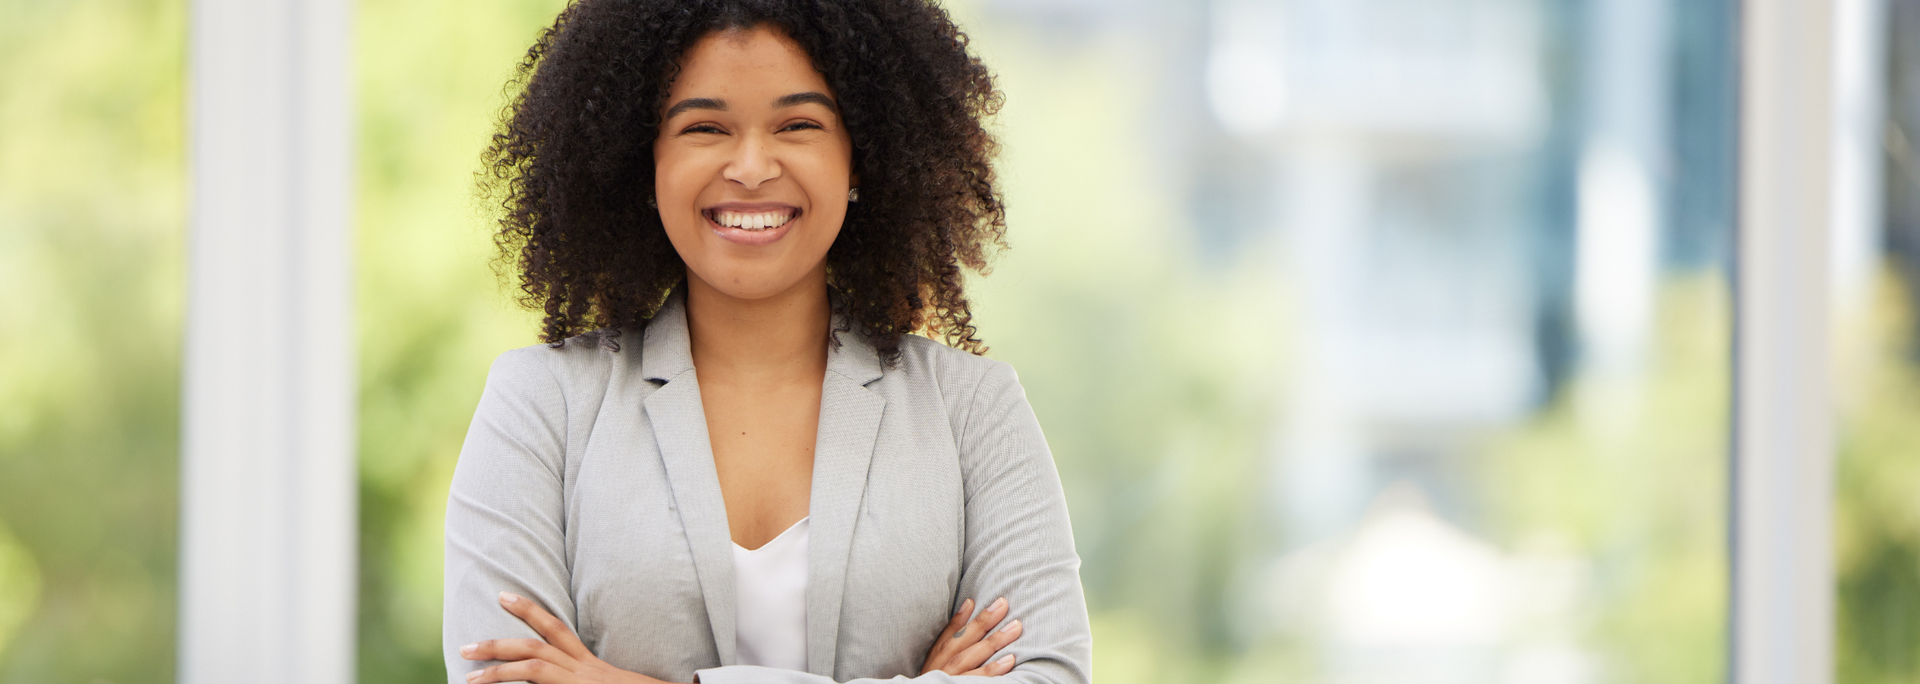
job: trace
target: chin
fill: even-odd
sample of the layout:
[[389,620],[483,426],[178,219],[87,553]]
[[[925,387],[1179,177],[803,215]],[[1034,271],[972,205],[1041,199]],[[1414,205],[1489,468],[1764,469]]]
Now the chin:
[[809,279],[804,272],[798,274],[768,273],[761,269],[724,269],[714,278],[708,278],[695,273],[712,289],[735,299],[748,300],[762,300],[785,294],[805,285]]

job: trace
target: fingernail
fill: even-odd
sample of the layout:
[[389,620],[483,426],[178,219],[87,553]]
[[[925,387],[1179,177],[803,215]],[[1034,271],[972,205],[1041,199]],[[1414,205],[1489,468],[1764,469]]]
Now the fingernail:
[[1000,659],[1000,663],[1003,665],[1011,664],[1014,660],[1014,655],[1008,654]]
[[512,593],[504,591],[500,593],[500,599],[503,603],[510,604],[518,602],[520,597]]
[[997,611],[1003,609],[1007,603],[1005,598],[1001,597],[996,600],[989,609],[990,610]]
[[477,643],[464,645],[460,648],[460,652],[464,655],[472,655],[477,648]]
[[1009,624],[1003,631],[1014,632],[1018,631],[1021,627],[1020,621],[1016,619]]
[[468,673],[466,677],[467,681],[472,682],[478,680],[481,676],[484,670],[476,670]]

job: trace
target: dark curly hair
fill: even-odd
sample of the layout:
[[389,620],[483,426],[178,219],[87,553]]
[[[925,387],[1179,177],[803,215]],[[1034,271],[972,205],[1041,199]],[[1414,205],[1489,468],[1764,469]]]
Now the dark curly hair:
[[989,250],[1004,248],[1005,214],[990,161],[998,146],[982,124],[1003,102],[988,70],[967,49],[968,39],[931,0],[574,0],[531,46],[510,86],[513,96],[483,157],[481,192],[505,209],[496,238],[501,271],[517,271],[521,303],[544,312],[542,339],[555,347],[583,332],[641,330],[685,276],[685,266],[669,241],[658,213],[645,204],[656,181],[652,150],[664,103],[684,52],[710,32],[771,25],[802,46],[832,89],[853,145],[853,169],[861,180],[860,192],[826,258],[831,302],[848,327],[868,338],[889,364],[898,360],[901,335],[920,331],[975,354],[983,353],[963,290],[963,267],[985,275]]

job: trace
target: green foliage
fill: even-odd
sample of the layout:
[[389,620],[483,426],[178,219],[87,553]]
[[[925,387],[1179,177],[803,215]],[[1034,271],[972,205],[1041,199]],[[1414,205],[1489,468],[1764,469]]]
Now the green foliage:
[[0,682],[166,682],[174,677],[174,654],[181,254],[184,195],[182,112],[185,2],[178,0],[0,0],[0,254],[0,418]]
[[359,680],[364,683],[445,681],[440,646],[442,529],[447,486],[491,360],[504,350],[536,343],[534,321],[510,306],[490,269],[492,223],[474,195],[474,174],[513,69],[541,27],[548,25],[564,3],[554,0],[476,5],[452,0],[393,0],[360,4],[357,17],[356,52],[360,135],[357,252],[361,378],[360,431],[361,494]]
[[1615,378],[1585,374],[1576,377],[1558,402],[1528,424],[1495,436],[1477,470],[1489,509],[1486,521],[1504,547],[1521,547],[1533,539],[1556,539],[1593,563],[1593,586],[1579,612],[1586,615],[1579,637],[1603,651],[1608,680],[1681,684],[1724,680],[1728,582],[1727,537],[1731,300],[1721,275],[1708,273],[1670,279],[1661,287],[1650,369],[1641,377]]
[[1839,338],[1841,410],[1836,519],[1838,594],[1838,681],[1847,684],[1913,684],[1920,681],[1920,495],[1920,369],[1909,352],[1914,348],[1914,309],[1890,275],[1882,280],[1874,298],[1842,325]]

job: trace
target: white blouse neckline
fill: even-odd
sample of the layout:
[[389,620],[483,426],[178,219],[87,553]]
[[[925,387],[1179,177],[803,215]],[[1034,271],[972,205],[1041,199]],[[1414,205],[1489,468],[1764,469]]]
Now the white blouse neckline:
[[806,598],[808,582],[809,515],[757,549],[749,550],[734,542],[736,624],[736,653],[738,663],[806,672]]
[[785,542],[791,544],[794,537],[805,537],[807,532],[805,528],[811,517],[806,516],[794,523],[788,528],[774,538],[756,549],[747,549],[736,542],[732,543],[737,551],[749,553],[757,553]]

